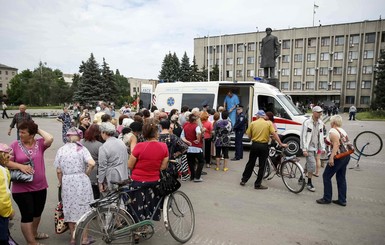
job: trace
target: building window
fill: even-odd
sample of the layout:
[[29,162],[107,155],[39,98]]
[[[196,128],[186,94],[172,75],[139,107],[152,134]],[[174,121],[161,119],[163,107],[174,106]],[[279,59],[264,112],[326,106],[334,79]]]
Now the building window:
[[287,82],[281,82],[281,90],[289,90],[289,83]]
[[335,45],[338,46],[344,45],[344,36],[337,36],[335,39]]
[[350,45],[355,44],[359,44],[359,35],[354,35],[350,36],[349,41],[349,43]]
[[281,75],[284,76],[289,76],[290,72],[289,73],[289,69],[285,68],[283,69],[281,69]]
[[319,70],[319,74],[324,76],[327,75],[328,75],[328,67],[321,67]]
[[231,70],[227,70],[226,73],[226,77],[228,78],[232,78],[233,76],[233,71]]
[[321,40],[321,46],[330,46],[330,37],[322,37]]
[[0,74],[1,76],[2,72],[0,69]]
[[320,59],[321,61],[325,61],[329,60],[329,53],[327,52],[323,52],[325,53],[320,53]]
[[370,103],[370,96],[361,96],[360,99],[360,104],[369,105]]
[[314,53],[309,53],[311,54],[307,54],[307,61],[315,61],[316,59],[316,54]]
[[264,75],[264,69],[262,68],[263,69],[258,69],[258,75],[259,77],[263,77]]
[[243,63],[243,57],[237,57],[237,65],[242,65]]
[[248,51],[255,51],[255,45],[256,47],[255,43],[248,43]]
[[236,70],[236,77],[243,77],[243,70]]
[[290,47],[290,40],[283,40],[282,44],[282,48],[285,49],[289,49]]
[[301,54],[295,54],[294,57],[294,61],[297,62],[302,62],[302,59],[303,55]]
[[306,71],[306,75],[315,75],[315,68],[307,68]]
[[228,53],[233,52],[233,46],[234,45],[230,44],[226,46],[226,49]]
[[222,46],[217,45],[216,48],[217,53],[222,53]]
[[365,36],[365,43],[375,43],[375,33],[367,33]]
[[362,81],[361,86],[362,89],[370,89],[371,87],[371,81]]
[[312,81],[307,81],[306,84],[306,89],[309,90],[314,90],[314,82]]
[[254,64],[255,58],[253,57],[247,57],[247,63],[250,64]]
[[211,66],[213,65],[213,59],[209,59],[208,61],[208,65]]
[[302,48],[303,46],[303,39],[299,39],[295,40],[295,48]]
[[133,87],[133,92],[136,93],[137,91],[137,87]]
[[354,60],[358,59],[358,52],[356,51],[349,51],[348,55],[348,59],[350,60]]
[[327,83],[328,85],[327,81],[320,81],[319,84],[319,89],[321,89],[326,90],[327,88]]
[[333,70],[333,74],[336,75],[341,75],[342,73],[342,67],[334,67]]
[[372,74],[373,70],[373,67],[371,66],[363,66],[362,68],[363,72],[361,73],[366,74]]
[[244,50],[244,44],[237,44],[237,52],[243,52]]
[[294,75],[298,76],[302,75],[302,68],[294,68]]
[[365,50],[364,53],[364,59],[367,59],[375,57],[374,56],[374,51],[372,50]]
[[226,58],[226,64],[228,65],[232,65],[233,63],[233,58]]
[[316,38],[309,38],[308,41],[308,47],[316,47]]
[[297,81],[293,82],[293,89],[296,90],[300,90],[301,88],[301,82]]
[[345,101],[346,104],[354,104],[355,102],[355,96],[346,96]]
[[282,62],[284,63],[288,63],[289,61],[289,55],[282,55]]
[[8,75],[8,71],[5,71],[5,75]]
[[254,77],[255,73],[254,70],[247,70],[247,76],[250,77]]
[[385,42],[385,32],[382,32],[381,37],[381,42]]
[[347,81],[346,86],[347,89],[356,89],[356,81]]
[[15,73],[16,72],[12,71],[12,75],[15,75]]
[[332,85],[332,89],[339,90],[341,89],[341,81],[333,81]]
[[348,66],[348,72],[346,72],[350,75],[358,74],[357,73],[357,67],[353,66]]
[[343,52],[335,52],[334,55],[334,60],[342,60],[343,58]]
[[258,63],[261,64],[261,56],[259,56],[258,59]]

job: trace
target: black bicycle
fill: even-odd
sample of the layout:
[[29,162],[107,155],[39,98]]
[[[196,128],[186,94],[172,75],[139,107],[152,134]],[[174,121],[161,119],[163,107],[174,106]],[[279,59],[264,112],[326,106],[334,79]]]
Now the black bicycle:
[[[269,145],[269,155],[266,161],[264,175],[264,179],[270,180],[276,175],[282,178],[283,183],[284,183],[288,190],[294,193],[300,193],[304,189],[305,185],[304,171],[302,167],[299,162],[300,160],[295,156],[285,156],[282,148],[278,146]],[[255,175],[259,175],[258,174],[259,167],[257,163],[256,164],[253,171]],[[274,173],[270,178],[269,176],[273,173]]]
[[365,157],[373,156],[377,155],[382,150],[383,146],[383,142],[380,136],[374,132],[370,131],[363,131],[356,136],[353,142],[353,145],[355,149],[355,152],[350,157],[357,161],[355,166],[354,167],[350,167],[350,170],[354,168],[359,169],[359,162],[361,158],[361,156],[367,156]]
[[[146,240],[152,237],[154,233],[154,223],[153,219],[156,213],[155,211],[150,219],[141,220],[131,205],[132,201],[131,196],[134,192],[142,189],[131,189],[127,180],[119,183],[112,183],[117,187],[102,198],[90,204],[92,210],[83,215],[81,219],[77,222],[75,233],[76,244],[81,244],[84,236],[92,237],[95,241],[95,244],[134,244],[136,239],[139,237]],[[174,239],[181,243],[185,243],[192,237],[195,227],[195,216],[192,204],[190,200],[186,194],[179,190],[171,194],[162,197],[157,204],[156,209],[161,209],[164,225]],[[133,216],[140,222],[135,223]]]

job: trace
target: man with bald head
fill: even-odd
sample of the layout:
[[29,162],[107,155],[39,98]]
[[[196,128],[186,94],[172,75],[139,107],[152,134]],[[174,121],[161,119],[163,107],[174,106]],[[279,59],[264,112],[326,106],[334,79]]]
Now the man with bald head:
[[30,114],[26,112],[26,105],[22,104],[19,107],[19,112],[15,114],[11,123],[10,126],[8,133],[9,137],[11,134],[11,132],[15,125],[16,125],[17,131],[17,138],[19,141],[19,134],[18,125],[23,122],[26,121],[32,120],[32,118]]

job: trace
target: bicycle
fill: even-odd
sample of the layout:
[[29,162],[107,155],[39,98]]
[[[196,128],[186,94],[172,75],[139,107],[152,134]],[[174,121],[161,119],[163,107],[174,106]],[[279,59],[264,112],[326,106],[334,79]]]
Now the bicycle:
[[359,169],[359,162],[361,158],[361,156],[374,156],[381,152],[383,146],[383,142],[380,136],[374,132],[370,131],[363,131],[356,136],[353,142],[353,145],[355,149],[355,152],[350,157],[357,161],[355,166],[354,167],[350,167],[350,169],[355,169],[353,168]]
[[[266,161],[264,174],[263,178],[269,180],[270,180],[276,175],[281,177],[284,184],[290,192],[296,193],[300,193],[304,188],[306,183],[305,182],[304,171],[302,167],[299,162],[299,158],[295,156],[284,156],[284,150],[277,146],[277,147],[270,145],[269,148],[269,155]],[[257,162],[253,170],[254,174],[258,176],[258,165]],[[275,174],[270,177],[269,176],[273,173]]]
[[[141,237],[146,240],[152,237],[154,233],[154,225],[153,221],[156,212],[153,213],[150,219],[141,220],[131,205],[132,201],[130,194],[144,188],[130,189],[129,183],[131,182],[127,180],[122,182],[110,182],[114,185],[117,186],[104,197],[90,204],[92,209],[81,217],[76,226],[75,235],[76,244],[82,244],[83,236],[93,237],[97,244],[126,244],[128,245],[136,243],[137,238]],[[161,197],[158,202],[155,210],[161,209],[164,225],[174,239],[181,243],[185,243],[192,237],[195,227],[195,216],[192,204],[187,195],[179,190],[166,196]],[[136,223],[134,217],[140,221]]]

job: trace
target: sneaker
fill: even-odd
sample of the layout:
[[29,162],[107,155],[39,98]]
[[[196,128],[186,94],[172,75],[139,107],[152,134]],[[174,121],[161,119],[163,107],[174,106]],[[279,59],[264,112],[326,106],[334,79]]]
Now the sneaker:
[[220,170],[219,167],[216,167],[215,170],[218,171]]
[[311,184],[307,184],[307,189],[312,192],[315,192],[315,187]]
[[203,182],[203,179],[201,178],[199,179],[194,179],[194,182]]
[[228,168],[224,168],[223,171],[226,172],[230,169]]

